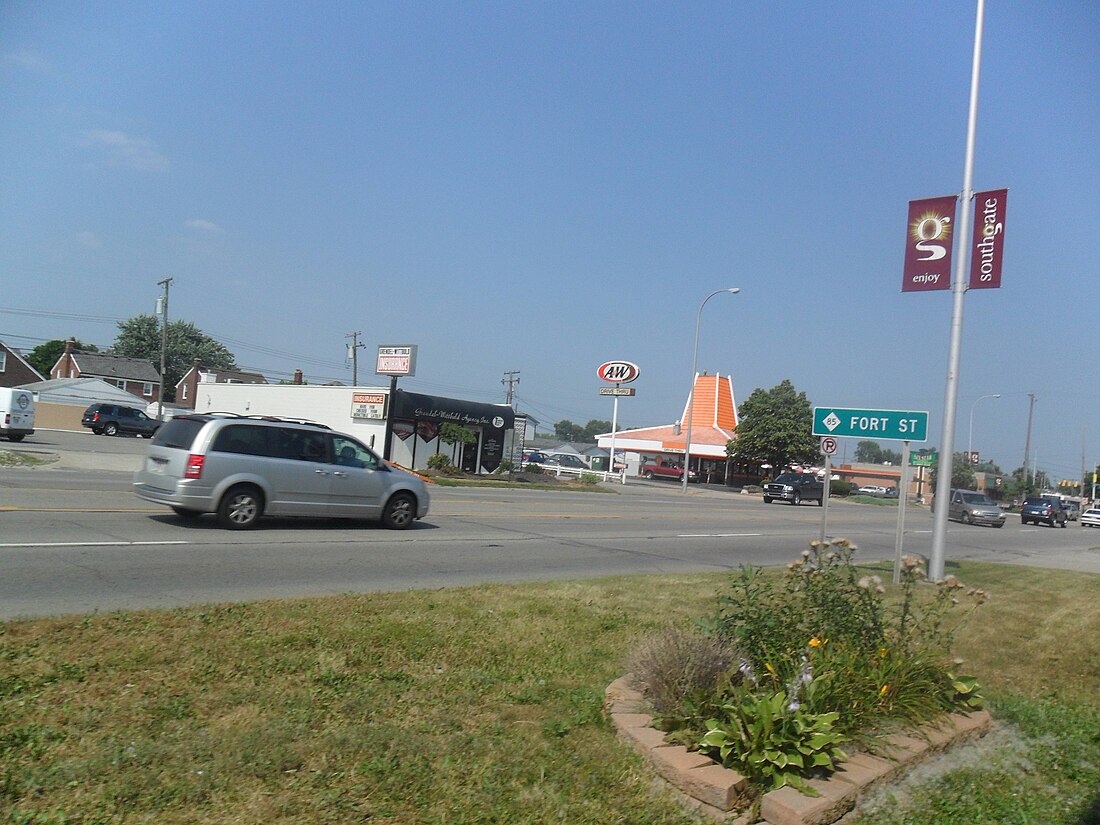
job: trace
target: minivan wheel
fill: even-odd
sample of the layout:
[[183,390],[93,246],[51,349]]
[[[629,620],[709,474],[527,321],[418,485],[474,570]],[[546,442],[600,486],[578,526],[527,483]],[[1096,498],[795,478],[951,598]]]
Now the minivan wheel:
[[414,497],[407,493],[395,493],[386,504],[381,519],[384,526],[389,529],[401,530],[410,527],[415,519],[416,511],[416,503]]
[[103,429],[104,433],[108,436],[113,436],[117,435],[118,431],[118,427],[116,423],[110,421]]
[[235,486],[225,493],[220,502],[217,513],[218,521],[222,526],[232,529],[246,529],[255,526],[263,512],[263,501],[261,493],[255,486],[244,484]]

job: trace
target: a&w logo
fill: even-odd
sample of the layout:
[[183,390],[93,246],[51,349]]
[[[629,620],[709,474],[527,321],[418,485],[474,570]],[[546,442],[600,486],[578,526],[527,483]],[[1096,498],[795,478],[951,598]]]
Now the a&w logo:
[[603,380],[615,383],[628,383],[633,381],[641,374],[638,366],[630,362],[617,360],[603,363],[598,369],[598,376]]

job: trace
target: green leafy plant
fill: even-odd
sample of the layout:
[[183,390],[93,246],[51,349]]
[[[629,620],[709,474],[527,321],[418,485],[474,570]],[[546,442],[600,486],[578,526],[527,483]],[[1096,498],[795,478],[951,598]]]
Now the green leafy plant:
[[429,469],[444,471],[453,466],[449,457],[442,453],[437,453],[429,456],[426,463]]
[[833,729],[840,714],[836,712],[818,713],[808,712],[785,691],[759,693],[740,689],[734,699],[720,706],[721,715],[707,721],[707,731],[700,742],[700,750],[718,759],[724,766],[736,768],[746,777],[770,789],[775,789],[789,785],[809,795],[819,795],[805,780],[816,772],[832,772],[838,762],[848,758],[839,745],[849,738]]
[[949,701],[953,704],[960,707],[964,710],[977,710],[985,707],[985,700],[980,691],[980,685],[975,677],[966,675],[957,676],[948,672],[947,676],[950,683],[948,694]]
[[581,473],[579,477],[579,482],[583,484],[590,485],[598,484],[601,480],[599,475],[592,473]]

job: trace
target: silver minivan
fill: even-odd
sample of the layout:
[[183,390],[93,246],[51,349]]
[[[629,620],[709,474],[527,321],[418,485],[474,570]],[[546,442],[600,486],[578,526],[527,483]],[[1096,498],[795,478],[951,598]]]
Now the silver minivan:
[[316,423],[280,418],[215,413],[180,415],[164,423],[150,442],[141,468],[133,476],[133,490],[146,501],[167,505],[181,518],[195,518],[213,512],[222,526],[237,529],[253,527],[262,515],[375,519],[392,529],[406,529],[429,512],[429,495],[422,477],[389,464],[357,440]]

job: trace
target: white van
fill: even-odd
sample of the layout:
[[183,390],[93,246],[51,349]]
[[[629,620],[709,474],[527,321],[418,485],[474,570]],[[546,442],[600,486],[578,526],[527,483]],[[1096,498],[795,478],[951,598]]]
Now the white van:
[[31,391],[13,388],[0,388],[0,437],[5,437],[11,441],[21,441],[26,435],[34,434],[34,415],[35,411],[34,396]]

